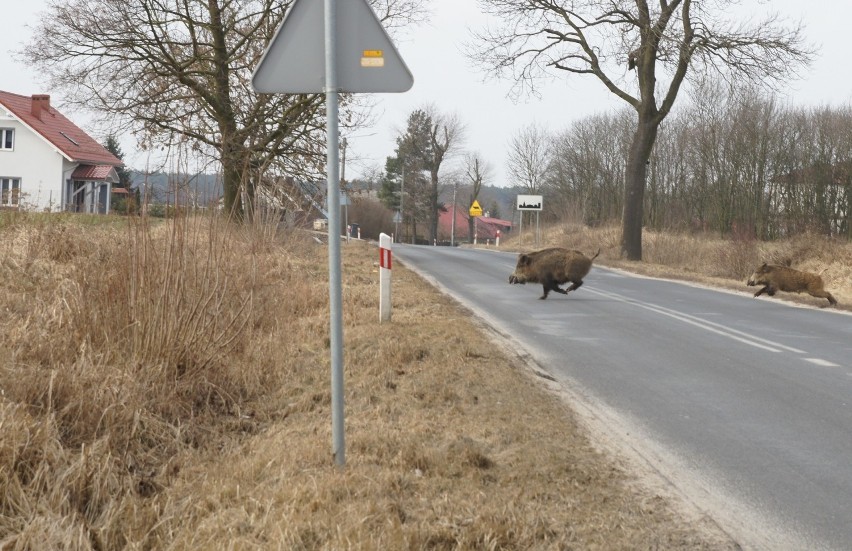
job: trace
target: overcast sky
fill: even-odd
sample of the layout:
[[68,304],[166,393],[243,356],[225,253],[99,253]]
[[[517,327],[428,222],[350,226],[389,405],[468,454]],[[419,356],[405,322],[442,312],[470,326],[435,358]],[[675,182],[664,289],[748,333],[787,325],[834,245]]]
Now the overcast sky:
[[[483,81],[483,76],[462,54],[461,45],[469,39],[469,29],[482,27],[487,20],[479,14],[476,0],[430,0],[431,21],[396,41],[400,54],[414,76],[414,87],[404,94],[375,94],[375,126],[360,131],[348,138],[346,178],[351,179],[383,166],[385,158],[394,153],[396,137],[404,126],[408,113],[430,103],[443,113],[457,115],[466,128],[465,149],[478,152],[493,168],[492,185],[510,185],[505,165],[509,140],[522,128],[534,122],[553,132],[565,129],[575,120],[593,114],[620,108],[624,105],[592,78],[562,77],[542,89],[540,98],[524,98],[516,102],[507,98],[511,82]],[[848,0],[828,0],[810,3],[799,0],[744,0],[760,14],[772,9],[793,20],[803,19],[809,41],[820,47],[819,57],[803,79],[792,84],[786,99],[796,105],[846,105],[852,98],[852,65],[850,55],[848,22],[852,20],[852,3]],[[0,61],[0,90],[22,94],[49,93],[55,105],[61,105],[62,97],[58,92],[44,88],[32,70],[12,58],[12,53],[28,40],[38,14],[46,8],[46,0],[3,1],[2,14],[5,33]],[[122,141],[126,162],[136,169],[144,165],[144,159],[134,151],[132,141]],[[86,129],[86,115],[69,113],[70,118]]]

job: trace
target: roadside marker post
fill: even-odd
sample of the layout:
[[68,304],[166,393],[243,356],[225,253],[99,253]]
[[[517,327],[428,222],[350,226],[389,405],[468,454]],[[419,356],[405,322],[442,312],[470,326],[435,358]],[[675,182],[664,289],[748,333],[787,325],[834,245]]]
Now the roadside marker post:
[[325,94],[327,125],[327,175],[329,262],[329,301],[330,309],[329,332],[331,369],[332,449],[335,464],[345,466],[342,295],[339,168],[339,94],[343,92],[356,93],[406,92],[414,85],[412,76],[367,0],[295,0],[266,49],[252,76],[252,86],[258,93]]
[[389,322],[391,319],[391,279],[392,271],[392,240],[390,236],[382,232],[379,239],[380,271],[379,280],[380,286],[379,290],[380,294],[380,322]]

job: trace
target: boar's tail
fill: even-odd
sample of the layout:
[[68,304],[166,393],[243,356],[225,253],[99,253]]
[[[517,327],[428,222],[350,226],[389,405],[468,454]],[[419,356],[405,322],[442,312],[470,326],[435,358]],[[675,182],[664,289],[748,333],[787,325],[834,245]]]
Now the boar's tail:
[[595,254],[595,255],[591,257],[591,260],[594,260],[600,254],[601,250],[600,247]]

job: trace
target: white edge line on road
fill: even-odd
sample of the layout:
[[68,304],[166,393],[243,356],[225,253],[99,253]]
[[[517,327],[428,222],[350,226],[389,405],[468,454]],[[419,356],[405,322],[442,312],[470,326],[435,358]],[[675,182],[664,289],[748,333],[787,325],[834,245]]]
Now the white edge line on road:
[[[800,353],[804,352],[776,343],[756,337],[698,318],[690,319],[692,316],[664,308],[659,306],[628,298],[618,294],[594,289],[588,291],[607,297],[665,315],[713,333],[718,334],[742,343],[768,351],[777,353],[784,349]],[[715,325],[720,328],[712,327]]]

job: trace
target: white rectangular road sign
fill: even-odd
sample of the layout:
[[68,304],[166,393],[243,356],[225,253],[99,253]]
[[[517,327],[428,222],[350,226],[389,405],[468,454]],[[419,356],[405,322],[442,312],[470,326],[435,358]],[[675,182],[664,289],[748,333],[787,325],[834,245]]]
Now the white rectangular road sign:
[[528,211],[542,211],[543,197],[540,195],[517,195],[517,210]]

